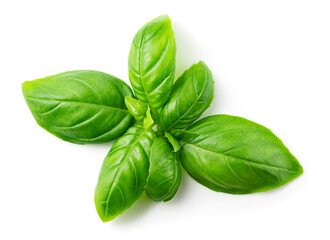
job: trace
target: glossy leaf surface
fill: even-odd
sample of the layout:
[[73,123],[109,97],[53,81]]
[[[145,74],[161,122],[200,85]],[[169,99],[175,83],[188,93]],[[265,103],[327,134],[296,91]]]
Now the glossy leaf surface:
[[181,172],[177,153],[173,152],[168,142],[163,138],[157,138],[153,144],[151,149],[150,158],[150,166],[148,180],[145,191],[148,197],[155,201],[168,201],[172,199],[176,193],[180,184],[181,180]]
[[171,133],[167,132],[165,132],[165,136],[171,145],[172,145],[174,152],[177,152],[181,147],[180,143],[178,142],[176,138],[173,137]]
[[136,124],[127,130],[127,132],[114,143],[105,159],[100,172],[98,182],[95,191],[95,203],[97,211],[102,221],[106,222],[112,220],[127,209],[141,196],[148,177],[150,148],[156,137],[152,129],[144,129],[142,125]]
[[200,135],[191,141],[189,141],[179,150],[181,163],[189,174],[197,181],[203,185],[213,190],[223,192],[237,194],[242,194],[265,191],[281,186],[292,180],[302,174],[303,170],[301,166],[297,160],[284,145],[281,140],[274,135],[270,130],[260,125],[246,119],[238,117],[225,115],[214,115],[203,119],[194,124],[186,130],[190,132]]
[[172,28],[170,18],[166,15],[162,15],[143,26],[134,37],[130,51],[128,63],[129,69],[129,78],[135,94],[138,99],[150,105],[152,111],[160,108],[165,104],[169,97],[171,92],[175,71],[175,54],[176,50],[174,34]]
[[144,119],[143,120],[143,124],[144,128],[148,128],[154,124],[154,121],[151,115],[151,111],[149,105],[146,112],[146,115]]
[[133,97],[133,93],[127,84],[115,77],[98,71],[85,71],[74,71],[66,72],[32,81],[27,81],[22,84],[22,88],[25,99],[34,117],[38,124],[49,132],[66,141],[77,143],[100,143],[112,140],[123,134],[126,130],[134,121],[125,106],[124,97],[127,96]]
[[140,101],[130,97],[126,96],[125,99],[125,103],[128,110],[133,117],[138,121],[143,121],[143,120],[146,116],[147,108],[148,110],[148,105]]
[[172,94],[169,100],[163,108],[160,114],[158,125],[158,130],[163,132],[168,131],[171,129],[182,129],[187,127],[200,117],[203,112],[209,107],[212,101],[214,92],[214,86],[211,73],[203,61],[193,65],[181,75],[174,85]]
[[[184,143],[189,142],[193,140],[200,135],[196,134],[198,133],[194,133],[186,130],[180,129],[174,129],[171,131],[171,135],[179,142],[179,145],[183,145]],[[177,140],[179,139],[180,141]]]

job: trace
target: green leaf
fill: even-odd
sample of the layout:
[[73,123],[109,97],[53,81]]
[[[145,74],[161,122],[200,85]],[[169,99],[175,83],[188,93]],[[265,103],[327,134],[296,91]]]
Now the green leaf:
[[125,96],[133,97],[133,93],[127,84],[115,77],[98,71],[92,71],[82,70],[66,72],[32,81],[27,81],[22,84],[22,88],[25,99],[34,117],[38,124],[49,132],[66,141],[77,143],[100,143],[107,142],[116,138],[123,134],[129,126],[133,123],[133,119],[126,108],[124,100]]
[[97,185],[95,191],[95,203],[98,214],[104,222],[110,221],[132,206],[135,201],[141,196],[148,176],[149,162],[148,160],[151,146],[156,137],[152,129],[145,129],[141,124],[136,124],[127,130],[127,132],[114,143],[105,159],[101,168]]
[[162,15],[143,26],[136,34],[133,40],[130,51],[128,63],[129,69],[129,78],[136,96],[139,100],[150,105],[152,112],[153,112],[162,107],[167,101],[171,92],[175,71],[175,54],[176,50],[174,34],[172,28],[170,18],[166,15]]
[[151,115],[150,108],[148,105],[140,101],[130,97],[125,96],[125,103],[130,113],[137,121],[142,122],[145,128],[149,128],[154,122],[154,121]]
[[303,169],[297,160],[284,145],[281,140],[274,135],[270,130],[260,125],[246,119],[238,117],[226,115],[214,115],[201,120],[189,127],[188,131],[198,134],[199,136],[183,146],[179,152],[182,165],[191,176],[197,181],[203,185],[215,191],[236,194],[242,194],[265,191],[282,186],[297,177],[303,173]]
[[169,132],[165,132],[165,137],[168,139],[172,146],[174,150],[174,152],[177,152],[181,147],[181,146],[177,140],[177,139],[174,138]]
[[162,138],[157,138],[153,144],[151,149],[150,158],[150,166],[148,179],[145,191],[149,198],[155,201],[168,201],[172,199],[176,193],[180,184],[181,180],[181,172],[177,153],[173,152],[170,146],[166,140]]
[[153,125],[154,121],[151,115],[150,109],[149,106],[148,106],[146,114],[146,116],[143,120],[143,124],[145,128],[148,128]]
[[147,108],[148,110],[148,105],[140,101],[128,96],[125,96],[125,103],[128,110],[133,117],[138,121],[143,121],[143,120],[146,116]]
[[189,142],[193,140],[200,135],[190,132],[190,131],[179,129],[174,129],[172,130],[171,131],[171,135],[175,138],[176,138],[179,143],[181,146],[183,145],[187,142]]
[[173,88],[173,92],[169,100],[162,110],[160,114],[158,125],[158,130],[164,132],[174,129],[183,129],[187,127],[200,117],[203,112],[209,107],[213,99],[214,85],[210,71],[204,62],[200,61],[199,63],[192,65],[189,69],[184,72],[176,82]]

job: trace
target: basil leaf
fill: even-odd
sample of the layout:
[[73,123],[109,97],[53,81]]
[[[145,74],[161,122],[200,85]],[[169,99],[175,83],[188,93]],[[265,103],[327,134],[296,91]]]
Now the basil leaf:
[[170,18],[166,15],[162,15],[143,26],[136,34],[133,40],[130,51],[128,63],[129,69],[129,78],[136,96],[139,100],[150,105],[152,112],[153,112],[162,107],[167,101],[171,92],[175,71],[175,51],[176,51],[174,34],[172,28]]
[[150,109],[149,106],[148,106],[146,114],[146,116],[143,120],[143,124],[144,128],[148,128],[154,124],[154,121],[151,115]]
[[175,138],[176,138],[179,143],[181,146],[185,144],[187,142],[189,142],[193,140],[200,135],[190,132],[186,130],[178,129],[174,129],[172,130],[171,131],[171,135]]
[[92,71],[83,70],[66,72],[32,81],[27,81],[22,84],[22,88],[25,99],[37,123],[47,131],[64,140],[75,143],[101,143],[110,141],[122,135],[133,122],[132,117],[126,108],[124,101],[125,96],[133,97],[133,93],[127,84],[115,77],[98,71]]
[[174,150],[174,152],[177,152],[181,147],[180,143],[170,134],[172,133],[166,132],[165,131],[165,136],[171,144]]
[[297,177],[303,173],[303,169],[297,160],[284,145],[281,140],[274,135],[270,130],[258,124],[243,118],[226,115],[215,115],[202,119],[188,128],[189,132],[197,133],[199,136],[183,146],[179,152],[182,165],[191,176],[197,181],[203,185],[215,191],[236,194],[242,194],[265,191],[282,186]]
[[177,154],[173,152],[170,146],[166,140],[162,138],[157,138],[153,144],[151,148],[150,159],[150,166],[148,179],[145,191],[149,198],[155,201],[168,201],[172,199],[176,193],[180,184],[181,180],[181,171]]
[[158,130],[164,132],[174,128],[177,129],[182,129],[187,127],[200,117],[203,112],[209,107],[213,99],[214,87],[212,76],[210,71],[204,62],[200,61],[199,63],[192,65],[189,69],[184,72],[176,82],[173,88],[173,92],[167,104],[163,108],[160,114],[158,125]]
[[128,110],[133,117],[138,121],[143,121],[143,120],[146,116],[147,108],[148,110],[148,105],[140,101],[130,97],[126,96],[125,97],[125,103]]
[[156,137],[152,129],[144,129],[142,125],[136,124],[127,130],[127,132],[114,143],[105,159],[100,172],[98,182],[95,191],[95,203],[98,214],[104,223],[105,222],[110,221],[122,213],[131,206],[142,194],[148,175],[149,163],[148,159],[151,146]]

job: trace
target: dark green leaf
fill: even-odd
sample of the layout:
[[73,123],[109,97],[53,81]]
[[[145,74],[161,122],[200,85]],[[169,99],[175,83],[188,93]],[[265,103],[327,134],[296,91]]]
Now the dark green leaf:
[[198,134],[199,136],[186,144],[179,150],[181,163],[189,174],[198,182],[211,189],[217,191],[236,194],[242,194],[265,191],[281,186],[292,180],[302,174],[303,170],[301,166],[297,160],[284,145],[281,140],[274,135],[270,130],[258,124],[243,118],[225,115],[216,115],[202,119],[188,128],[188,131]]
[[83,70],[66,72],[36,80],[24,82],[22,86],[24,97],[32,113],[38,124],[49,132],[66,141],[77,143],[100,143],[112,140],[123,134],[126,130],[134,121],[125,106],[124,97],[127,96],[133,97],[133,93],[127,84],[115,77],[101,72]]
[[152,129],[145,129],[142,125],[136,124],[127,130],[127,132],[114,143],[105,159],[100,172],[98,182],[95,191],[95,203],[97,211],[102,221],[106,222],[113,219],[122,213],[131,206],[142,194],[148,176],[150,148],[156,137]]
[[151,149],[150,158],[150,166],[148,180],[145,191],[148,197],[155,201],[168,201],[172,199],[176,193],[180,184],[181,180],[181,172],[178,158],[177,153],[173,152],[170,146],[166,140],[162,138],[157,138],[153,144]]
[[200,61],[199,63],[192,65],[189,69],[184,72],[176,82],[173,88],[173,92],[168,102],[161,111],[158,126],[158,130],[164,132],[168,131],[171,129],[182,129],[187,127],[200,117],[203,112],[210,106],[213,98],[214,86],[211,73],[210,71],[204,62]]
[[153,112],[162,107],[168,99],[170,95],[173,83],[175,68],[175,50],[176,52],[174,34],[172,30],[171,21],[167,15],[162,15],[143,26],[134,37],[130,51],[128,63],[129,69],[129,78],[136,96],[140,100],[150,105],[151,109]]

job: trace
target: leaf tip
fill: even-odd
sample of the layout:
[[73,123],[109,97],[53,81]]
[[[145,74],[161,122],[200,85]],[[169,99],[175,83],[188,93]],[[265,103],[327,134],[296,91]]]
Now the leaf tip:
[[133,98],[132,97],[126,96],[124,98],[125,104],[126,106],[131,103],[129,102],[133,100]]
[[33,85],[32,87],[32,81],[23,81],[25,82],[21,83],[21,87],[24,98],[26,98],[28,94],[32,89]]
[[303,174],[304,173],[304,169],[303,168],[300,164],[300,162],[297,168],[297,177]]
[[169,14],[163,14],[161,15],[154,19],[154,20],[158,19],[156,20],[166,21],[170,21],[170,19],[168,15]]
[[173,26],[171,24],[171,20],[167,14],[162,14],[164,15],[161,15],[150,21],[148,24],[153,23],[157,23],[163,25],[168,25],[169,27]]
[[21,83],[21,87],[24,94],[24,91],[28,88],[29,84],[30,81],[23,81],[25,82]]
[[114,219],[116,217],[110,216],[107,214],[106,215],[106,210],[99,205],[97,201],[95,201],[95,205],[97,213],[99,217],[103,223],[108,222]]
[[195,65],[205,65],[206,66],[205,62],[202,60],[201,60]]

